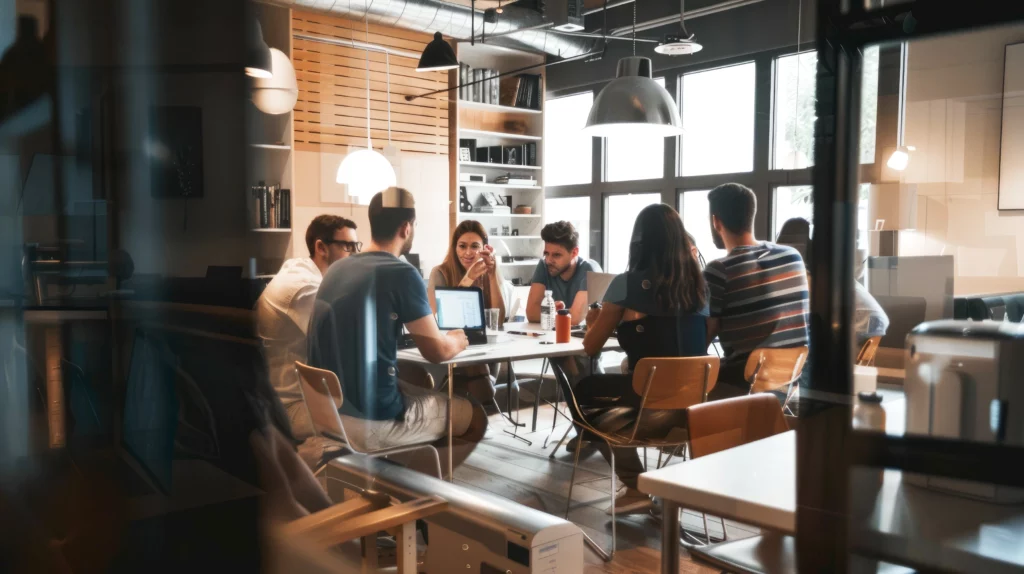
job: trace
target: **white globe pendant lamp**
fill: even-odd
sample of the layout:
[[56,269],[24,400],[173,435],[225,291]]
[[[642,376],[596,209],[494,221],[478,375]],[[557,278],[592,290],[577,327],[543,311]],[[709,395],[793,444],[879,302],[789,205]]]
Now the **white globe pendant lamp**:
[[397,184],[397,178],[393,167],[386,157],[373,149],[372,145],[370,119],[370,83],[368,61],[369,50],[366,50],[366,98],[367,120],[367,147],[349,153],[342,161],[337,171],[336,178],[337,183],[347,185],[348,193],[355,203],[368,204],[373,195]]
[[276,48],[270,48],[272,61],[273,73],[269,78],[254,78],[251,93],[251,98],[256,107],[261,111],[267,114],[276,115],[284,114],[292,111],[297,101],[298,92],[296,75],[293,65],[285,54]]

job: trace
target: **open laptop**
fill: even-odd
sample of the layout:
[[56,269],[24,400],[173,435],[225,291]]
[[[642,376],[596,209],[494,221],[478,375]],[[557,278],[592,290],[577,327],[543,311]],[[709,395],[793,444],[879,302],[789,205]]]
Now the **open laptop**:
[[587,281],[588,305],[602,302],[609,286],[611,282],[616,276],[616,274],[604,273],[589,271],[587,277]]
[[438,328],[445,331],[459,329],[464,329],[470,345],[482,345],[487,343],[486,327],[482,289],[475,287],[436,287],[435,292]]

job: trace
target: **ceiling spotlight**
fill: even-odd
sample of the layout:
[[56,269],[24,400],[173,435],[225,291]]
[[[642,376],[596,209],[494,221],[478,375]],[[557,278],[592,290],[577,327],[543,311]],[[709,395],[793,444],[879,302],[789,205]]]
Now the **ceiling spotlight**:
[[666,34],[663,41],[653,49],[658,53],[671,56],[689,55],[701,51],[703,46],[693,40],[694,35],[689,33],[686,29],[685,22],[685,11],[684,0],[680,0],[680,26],[682,30],[682,34]]
[[899,146],[892,154],[888,160],[886,165],[891,169],[898,171],[903,171],[907,168],[910,158],[910,152],[917,150],[914,146]]

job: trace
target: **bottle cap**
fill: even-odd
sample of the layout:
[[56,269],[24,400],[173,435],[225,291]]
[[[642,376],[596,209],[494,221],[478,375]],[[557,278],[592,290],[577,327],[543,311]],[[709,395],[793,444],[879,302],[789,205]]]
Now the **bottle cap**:
[[868,403],[874,403],[878,404],[882,402],[882,396],[874,392],[859,392],[857,396],[860,401]]
[[553,293],[553,291],[551,290],[544,290],[545,296],[551,296]]
[[561,316],[567,316],[570,314],[570,310],[566,309],[562,309],[557,311],[557,314]]

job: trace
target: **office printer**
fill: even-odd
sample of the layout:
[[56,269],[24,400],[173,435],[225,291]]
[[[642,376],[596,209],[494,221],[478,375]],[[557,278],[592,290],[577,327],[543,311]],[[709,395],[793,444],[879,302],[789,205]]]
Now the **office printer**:
[[[923,323],[911,331],[906,344],[906,433],[966,441],[1023,446],[1024,439],[1024,324],[992,321],[940,320]],[[964,496],[1000,503],[1024,503],[1024,490],[952,479],[905,474],[905,480],[911,483]]]
[[342,500],[345,487],[381,492],[404,502],[428,495],[439,496],[449,502],[448,510],[426,518],[428,545],[425,571],[429,574],[447,574],[461,572],[480,574],[582,574],[584,565],[583,533],[577,526],[565,520],[500,497],[440,480],[388,462],[360,455],[348,455],[331,461],[325,469],[329,496],[336,501]]

